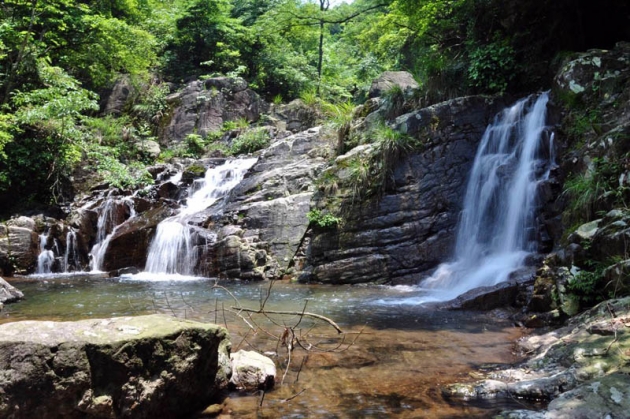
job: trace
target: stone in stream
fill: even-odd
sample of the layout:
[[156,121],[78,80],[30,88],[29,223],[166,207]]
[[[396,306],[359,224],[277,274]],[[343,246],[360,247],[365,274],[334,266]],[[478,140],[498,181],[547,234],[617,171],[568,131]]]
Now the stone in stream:
[[627,360],[630,349],[630,297],[606,301],[570,320],[568,326],[540,335],[528,336],[517,343],[523,353],[532,354],[531,358],[520,366],[489,373],[487,379],[474,383],[456,384],[443,387],[443,394],[447,397],[471,399],[480,398],[505,397],[533,400],[552,400],[544,413],[523,410],[503,412],[500,418],[546,419],[575,418],[626,418],[630,409],[630,368]]
[[233,374],[229,383],[239,390],[252,391],[260,389],[265,390],[272,388],[274,386],[276,374],[276,368],[274,363],[270,358],[253,351],[241,350],[230,355]]
[[0,278],[0,309],[4,303],[9,303],[17,301],[24,298],[24,295],[21,291],[10,284],[2,278]]
[[220,326],[183,320],[163,315],[84,320],[75,322],[25,321],[0,325],[0,417],[21,418],[173,418],[186,417],[216,401],[219,392],[227,386],[231,371],[229,360],[230,344],[226,329]]

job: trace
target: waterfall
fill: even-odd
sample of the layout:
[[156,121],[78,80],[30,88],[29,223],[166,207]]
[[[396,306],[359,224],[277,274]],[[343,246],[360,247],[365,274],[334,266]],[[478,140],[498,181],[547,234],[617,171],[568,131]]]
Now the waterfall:
[[64,273],[70,272],[71,264],[76,271],[80,271],[80,258],[78,250],[76,234],[75,230],[69,229],[69,230],[66,236],[66,250],[65,248],[63,267]]
[[549,94],[543,93],[536,99],[528,98],[521,100],[498,115],[485,132],[478,148],[468,183],[457,233],[454,258],[452,262],[440,265],[431,277],[423,281],[420,286],[426,289],[438,300],[448,300],[476,287],[495,285],[508,279],[509,274],[523,266],[526,256],[536,250],[536,240],[532,235],[535,225],[535,202],[538,183],[549,176],[549,170],[539,170],[549,165],[549,158],[543,156],[540,147],[545,127],[546,107]]
[[120,205],[125,205],[127,208],[131,217],[135,216],[135,208],[132,200],[128,198],[119,199],[107,198],[103,206],[101,206],[97,223],[97,231],[96,240],[90,252],[91,260],[91,271],[100,273],[109,242],[117,227],[125,221],[118,210]]
[[40,252],[38,256],[38,264],[36,274],[50,274],[52,271],[52,266],[54,262],[55,256],[54,251],[46,248],[48,241],[48,235],[45,233],[39,236]]
[[149,248],[145,272],[150,274],[185,275],[193,275],[197,257],[194,247],[195,243],[195,237],[188,224],[188,220],[190,216],[206,209],[225,196],[242,180],[246,173],[254,164],[257,160],[255,157],[248,159],[238,159],[226,162],[222,165],[207,170],[204,178],[193,182],[188,191],[189,198],[178,214],[163,221],[157,226],[156,234]]

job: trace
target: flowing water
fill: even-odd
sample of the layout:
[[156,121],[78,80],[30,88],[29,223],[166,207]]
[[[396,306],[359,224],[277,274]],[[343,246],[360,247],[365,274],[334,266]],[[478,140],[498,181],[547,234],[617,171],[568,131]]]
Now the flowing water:
[[[265,307],[269,310],[302,311],[308,300],[307,310],[333,319],[347,333],[341,336],[327,324],[304,319],[296,329],[302,342],[312,342],[319,350],[305,351],[299,348],[294,350],[283,384],[266,394],[261,409],[259,394],[228,394],[223,412],[234,418],[489,418],[500,409],[523,407],[510,399],[471,403],[444,400],[440,391],[441,386],[457,381],[474,381],[476,369],[493,369],[519,360],[513,353],[513,342],[522,333],[508,321],[482,313],[441,311],[410,305],[382,305],[382,298],[398,299],[402,292],[392,287],[302,285],[277,282],[273,287]],[[0,314],[0,323],[27,319],[66,320],[147,314],[155,312],[228,325],[232,338],[233,352],[242,349],[276,352],[274,359],[278,367],[278,382],[285,374],[287,351],[278,347],[278,340],[263,333],[253,334],[230,308],[237,305],[257,309],[267,293],[269,283],[219,282],[220,288],[211,278],[183,281],[141,281],[92,275],[49,279],[15,278],[10,281],[24,292],[28,299],[6,306]],[[300,320],[298,316],[268,316],[254,318],[265,330],[277,336],[282,333],[283,324],[294,325]],[[300,395],[287,401],[302,390]]]
[[129,219],[135,215],[134,202],[127,197],[123,198],[112,198],[108,197],[99,209],[99,215],[97,223],[97,235],[95,243],[90,252],[91,261],[90,263],[92,272],[101,272],[102,266],[109,242],[115,232],[117,227],[127,219],[119,212],[119,206],[125,205],[129,213]]
[[[453,261],[440,265],[431,277],[422,282],[421,287],[429,290],[430,300],[449,300],[473,288],[495,285],[506,280],[511,273],[523,266],[526,257],[536,250],[536,239],[532,233],[535,229],[536,191],[540,181],[547,180],[553,157],[553,151],[540,152],[546,128],[545,122],[548,94],[544,93],[536,98],[524,98],[497,116],[493,124],[488,127],[479,145],[469,179],[458,229]],[[553,147],[551,137],[549,149]]]
[[48,242],[48,235],[46,233],[39,235],[40,252],[38,256],[38,263],[37,267],[36,274],[40,275],[45,274],[50,274],[52,271],[52,266],[54,262],[55,256],[54,251],[50,249],[46,249]]
[[[189,217],[208,208],[224,197],[242,180],[246,173],[254,164],[257,160],[255,157],[248,159],[237,159],[229,161],[221,165],[207,170],[203,179],[197,180],[192,184],[188,191],[188,198],[180,213],[161,222],[157,227],[157,231],[149,249],[145,271],[150,274],[177,275],[189,276],[194,274],[193,270],[196,265],[197,256],[194,248],[195,242],[194,234],[187,222]],[[146,277],[144,272],[140,277]]]

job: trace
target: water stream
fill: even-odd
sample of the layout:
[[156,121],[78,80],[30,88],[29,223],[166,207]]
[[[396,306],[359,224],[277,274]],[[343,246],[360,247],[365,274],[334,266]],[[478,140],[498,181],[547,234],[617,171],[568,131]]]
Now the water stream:
[[188,198],[180,213],[161,222],[157,227],[156,234],[149,248],[145,272],[153,275],[140,274],[134,277],[138,279],[154,279],[158,277],[154,274],[161,274],[169,277],[174,275],[185,276],[193,276],[197,255],[194,248],[195,242],[194,232],[188,224],[188,220],[190,216],[206,209],[228,194],[243,178],[248,170],[252,167],[257,160],[255,157],[248,159],[237,159],[229,161],[221,165],[207,170],[203,179],[194,180],[188,191]]

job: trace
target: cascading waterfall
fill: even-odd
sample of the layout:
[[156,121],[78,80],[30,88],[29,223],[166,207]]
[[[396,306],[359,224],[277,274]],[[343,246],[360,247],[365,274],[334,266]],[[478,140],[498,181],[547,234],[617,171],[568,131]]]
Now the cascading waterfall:
[[50,274],[52,271],[52,266],[54,262],[55,258],[54,251],[50,249],[46,249],[48,242],[48,234],[44,233],[39,236],[40,250],[38,257],[38,264],[36,274]]
[[543,93],[534,101],[530,98],[524,99],[502,112],[487,129],[478,148],[468,184],[457,234],[454,261],[440,265],[432,276],[420,284],[421,288],[429,289],[431,296],[438,300],[449,300],[473,288],[494,285],[506,280],[511,273],[523,266],[526,256],[536,250],[536,242],[532,234],[535,224],[535,202],[538,183],[548,178],[549,158],[542,156],[540,145],[545,129],[546,106],[548,101],[548,93]]
[[118,216],[117,207],[122,204],[127,206],[131,217],[135,216],[135,211],[133,201],[127,197],[120,199],[107,198],[99,213],[97,224],[97,235],[95,243],[90,251],[91,261],[91,271],[100,273],[109,242],[117,227],[125,221]]
[[238,159],[226,162],[222,165],[207,170],[203,179],[197,180],[190,186],[188,193],[189,198],[178,215],[169,218],[161,222],[157,227],[156,234],[149,248],[145,272],[150,274],[185,275],[192,275],[198,257],[194,249],[194,236],[187,222],[190,216],[206,209],[225,196],[242,180],[248,170],[253,166],[257,159],[252,157],[251,159]]

